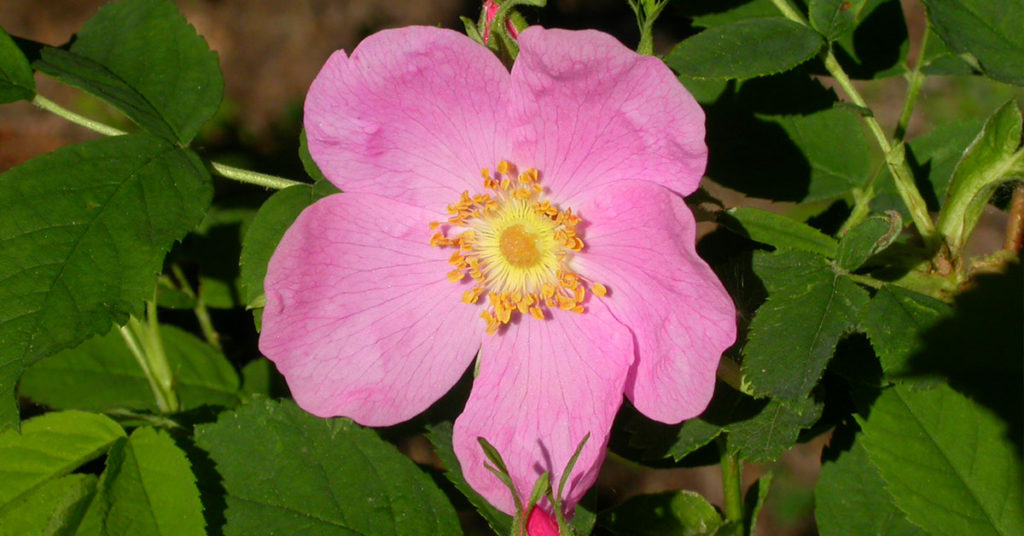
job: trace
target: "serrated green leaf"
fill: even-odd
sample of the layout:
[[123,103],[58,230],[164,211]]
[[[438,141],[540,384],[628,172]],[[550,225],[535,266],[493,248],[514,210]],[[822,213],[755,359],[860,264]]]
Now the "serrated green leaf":
[[[67,408],[107,411],[117,408],[157,411],[158,407],[146,377],[126,345],[118,330],[114,329],[106,335],[88,340],[77,347],[64,351],[39,362],[24,372],[19,387],[19,395],[60,410]],[[239,378],[233,367],[219,351],[189,333],[174,326],[163,325],[160,334],[170,369],[174,376],[176,390],[183,410],[190,410],[203,405],[232,406],[238,403]]]
[[857,23],[859,15],[865,4],[866,0],[809,0],[809,19],[812,26],[816,29],[829,41],[834,41],[839,37],[853,30]]
[[820,35],[806,26],[780,17],[751,19],[724,26],[710,28],[680,43],[666,56],[665,61],[669,66],[680,74],[700,78],[750,78],[783,72],[799,65],[819,52],[824,43]]
[[872,256],[889,247],[901,234],[903,227],[902,219],[898,212],[893,211],[883,215],[875,215],[866,219],[854,227],[840,240],[836,262],[840,268],[847,271],[852,271],[858,268]]
[[0,514],[17,500],[50,480],[66,474],[83,464],[105,453],[115,441],[124,437],[124,430],[116,423],[103,415],[74,411],[45,414],[22,422],[21,431],[9,430],[0,434],[0,460],[4,460],[0,468]]
[[12,102],[19,100],[31,100],[35,94],[35,85],[31,67],[25,56],[20,49],[6,32],[0,27],[0,104]]
[[302,211],[317,199],[312,188],[306,185],[296,185],[277,192],[266,201],[256,214],[243,240],[241,255],[239,259],[242,286],[245,290],[244,299],[248,305],[264,293],[263,284],[269,261],[281,238]]
[[925,348],[922,336],[940,321],[951,316],[954,310],[948,305],[933,298],[892,285],[886,285],[872,298],[869,306],[863,310],[860,321],[874,348],[879,357],[883,370],[889,377],[897,377],[911,372],[909,365],[910,359]]
[[795,249],[817,254],[827,257],[835,257],[838,242],[814,228],[785,216],[768,211],[751,207],[737,207],[726,212],[741,225],[737,226],[727,218],[722,218],[722,223],[742,233],[754,240],[782,249]]
[[987,75],[997,80],[1024,87],[1024,64],[1021,60],[1024,55],[1024,33],[1020,32],[1024,25],[1024,5],[1020,2],[1000,0],[974,0],[967,2],[960,0],[924,0],[930,22],[936,31],[950,47],[959,52],[966,52],[973,55]]
[[467,498],[496,534],[510,534],[513,520],[511,516],[499,510],[493,506],[467,483],[462,473],[460,464],[456,457],[452,443],[452,423],[444,422],[439,424],[427,426],[427,437],[433,446],[445,470],[445,477]]
[[223,479],[227,502],[225,536],[259,533],[346,535],[354,534],[409,535],[460,534],[459,522],[451,505],[430,478],[392,446],[384,442],[373,432],[344,419],[319,419],[302,411],[291,401],[256,400],[234,412],[222,414],[216,423],[199,427],[197,431],[197,445],[208,451]]
[[796,443],[800,431],[815,423],[821,416],[823,405],[810,397],[795,401],[772,399],[754,416],[748,419],[729,424],[726,428],[728,432],[728,447],[729,453],[743,460],[757,462],[773,462]]
[[23,367],[126,321],[129,314],[141,314],[143,300],[152,298],[156,277],[168,248],[201,220],[213,194],[208,174],[196,154],[156,138],[140,135],[112,137],[70,146],[31,160],[0,175],[0,270],[0,372],[0,428],[17,420],[13,400],[14,387]]
[[635,496],[624,503],[599,515],[598,525],[617,534],[627,534],[633,536],[708,536],[714,534],[723,523],[723,519],[716,509],[700,494],[686,490],[675,492]]
[[[712,28],[726,25],[746,20],[778,16],[780,10],[769,0],[754,0],[741,3],[725,11],[703,14],[692,17],[692,24],[697,27]],[[727,7],[731,3],[718,3]]]
[[821,536],[859,536],[872,534],[892,536],[924,536],[924,532],[910,523],[894,503],[875,467],[869,463],[867,455],[859,441],[833,461],[824,463],[814,491],[815,503],[815,517]]
[[755,273],[761,278],[769,292],[769,298],[758,310],[751,324],[749,340],[744,348],[743,375],[754,393],[760,396],[771,396],[793,401],[804,399],[817,382],[833,354],[839,338],[855,326],[861,310],[868,304],[869,298],[866,292],[847,278],[838,274],[824,258],[796,250],[779,250],[773,253],[756,252],[753,263]]
[[876,466],[896,504],[914,524],[935,535],[1013,536],[1024,533],[1024,480],[1019,453],[1006,436],[1006,425],[991,413],[944,384],[930,390],[917,390],[899,385],[882,393],[873,406],[869,417],[863,424],[863,445],[872,464]]
[[72,43],[69,51],[51,48],[44,49],[36,67],[43,72],[91,93],[119,109],[145,130],[155,135],[187,145],[218,109],[223,93],[223,80],[216,55],[178,11],[173,3],[162,0],[136,0],[109,3],[85,24]]
[[0,536],[74,536],[96,489],[97,477],[89,474],[70,474],[47,482],[17,500],[0,512]]
[[106,471],[102,474],[99,494],[96,500],[103,502],[105,514],[103,518],[104,533],[108,536],[134,536],[142,534],[156,536],[206,536],[203,508],[189,460],[166,432],[149,427],[135,429],[127,441],[118,442],[108,455]]
[[964,153],[954,171],[936,226],[954,254],[958,254],[970,236],[983,210],[997,187],[1004,182],[1022,175],[1019,166],[1024,165],[1024,151],[1021,147],[1022,115],[1015,102],[1011,100],[999,108],[989,117],[981,131]]

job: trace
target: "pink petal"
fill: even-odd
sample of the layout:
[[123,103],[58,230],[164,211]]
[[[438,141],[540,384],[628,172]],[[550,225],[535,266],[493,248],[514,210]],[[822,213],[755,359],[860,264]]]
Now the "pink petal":
[[577,272],[607,286],[609,294],[603,299],[616,318],[632,330],[637,344],[636,361],[625,386],[626,393],[639,411],[656,420],[672,423],[696,416],[704,410],[712,394],[717,366],[722,352],[734,342],[736,332],[735,307],[717,277],[695,251],[695,224],[692,214],[681,198],[661,186],[645,181],[622,181],[587,193],[587,198],[574,206],[587,224],[584,237],[586,247],[574,261]]
[[594,31],[566,31],[533,26],[523,31],[519,39],[521,50],[512,71],[511,113],[515,127],[510,133],[515,143],[514,155],[520,167],[537,167],[543,183],[559,201],[569,201],[577,194],[614,180],[641,179],[656,182],[684,195],[695,190],[705,168],[707,151],[704,142],[704,113],[661,60],[637,54],[606,34]]
[[485,468],[486,458],[476,438],[483,437],[497,449],[508,467],[524,505],[538,477],[545,471],[550,472],[552,488],[556,490],[563,471],[579,443],[588,432],[590,437],[566,485],[565,506],[568,512],[594,482],[603,459],[612,421],[622,401],[622,387],[634,354],[631,335],[600,303],[590,302],[587,312],[580,314],[554,310],[544,322],[524,317],[508,326],[507,331],[485,338],[478,373],[464,411],[455,423],[453,442],[464,475],[468,483],[498,508],[510,514],[514,513],[514,502],[510,490]]
[[317,416],[345,416],[369,426],[391,425],[412,418],[449,390],[471,363],[485,329],[477,308],[460,302],[464,287],[446,280],[449,252],[430,246],[430,212],[378,196],[349,193],[326,197],[305,210],[282,239],[269,264],[265,285],[267,302],[263,315],[260,350],[277,365],[300,406]]
[[462,191],[479,189],[481,168],[494,168],[507,153],[498,132],[504,121],[504,107],[498,103],[502,89],[508,85],[510,75],[492,52],[460,33],[432,27],[410,27],[374,33],[359,44],[349,58],[343,50],[333,54],[313,82],[305,103],[305,126],[311,155],[330,181],[346,192],[376,193],[418,206],[443,211]]

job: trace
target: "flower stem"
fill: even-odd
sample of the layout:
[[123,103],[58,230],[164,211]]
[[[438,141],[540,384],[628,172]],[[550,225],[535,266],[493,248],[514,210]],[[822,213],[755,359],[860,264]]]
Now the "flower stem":
[[[208,166],[211,172],[222,177],[242,182],[279,190],[292,186],[305,183],[271,175],[238,168],[215,162],[209,161]],[[32,103],[38,107],[61,117],[68,121],[103,135],[110,136],[117,136],[127,134],[126,132],[98,121],[93,120],[71,111],[44,97],[37,94],[33,99]]]
[[744,531],[744,512],[742,494],[742,461],[736,456],[729,454],[727,444],[727,435],[719,436],[717,441],[720,454],[720,460],[724,498],[725,519],[733,524],[731,535],[741,535]]

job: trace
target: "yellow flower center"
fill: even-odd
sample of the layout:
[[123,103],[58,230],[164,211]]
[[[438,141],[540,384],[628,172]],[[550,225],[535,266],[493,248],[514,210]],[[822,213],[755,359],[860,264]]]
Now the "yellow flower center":
[[499,241],[499,247],[500,251],[507,261],[517,268],[528,268],[537,264],[540,258],[536,243],[537,235],[525,231],[523,225],[517,224],[502,231]]
[[487,332],[492,335],[504,324],[509,323],[515,312],[543,320],[549,308],[582,313],[588,287],[597,296],[606,296],[607,290],[603,285],[586,280],[572,270],[569,264],[573,254],[583,249],[584,243],[575,230],[581,220],[568,209],[562,210],[544,199],[537,169],[530,168],[518,174],[510,163],[501,161],[493,177],[489,169],[482,170],[484,189],[491,192],[473,195],[463,191],[458,202],[447,207],[450,216],[446,222],[432,222],[430,227],[436,231],[431,238],[431,246],[456,249],[449,259],[454,268],[448,275],[449,282],[458,283],[469,277],[475,282],[473,288],[464,292],[463,302],[474,305],[486,293],[488,307],[480,314],[487,324]]

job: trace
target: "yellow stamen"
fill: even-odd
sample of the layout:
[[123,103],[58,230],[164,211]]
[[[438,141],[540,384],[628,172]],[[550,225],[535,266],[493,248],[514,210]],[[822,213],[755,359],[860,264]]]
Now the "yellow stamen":
[[570,266],[574,253],[584,250],[585,244],[575,228],[582,220],[568,208],[562,210],[543,197],[539,171],[531,168],[519,173],[509,161],[500,161],[493,175],[490,169],[480,170],[485,192],[473,194],[467,191],[461,193],[457,202],[446,207],[449,217],[446,222],[431,222],[429,226],[434,232],[430,240],[431,246],[455,248],[448,261],[455,268],[446,275],[450,282],[457,283],[469,276],[474,282],[473,288],[462,293],[462,302],[475,305],[485,293],[487,297],[481,317],[485,322],[487,334],[494,334],[516,314],[542,320],[547,316],[545,309],[584,313],[588,287],[599,297],[607,296],[607,287],[577,275]]

